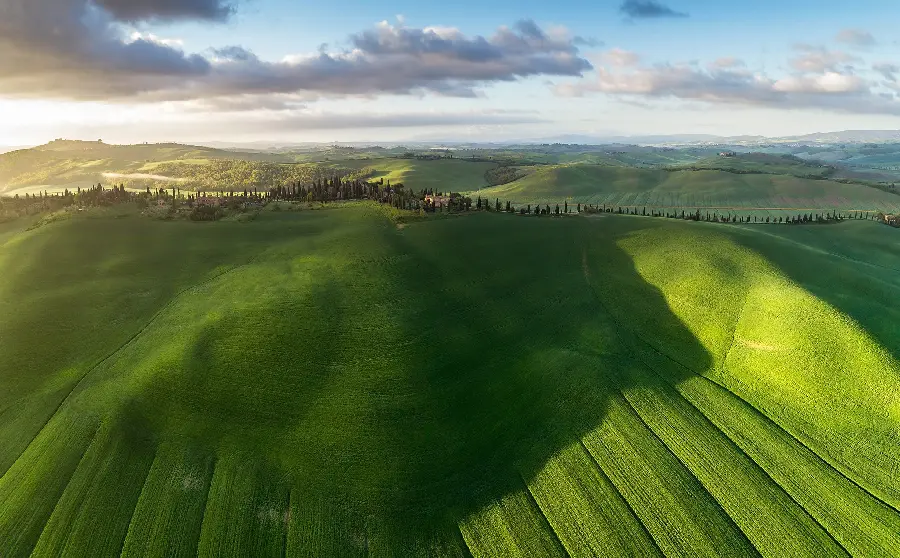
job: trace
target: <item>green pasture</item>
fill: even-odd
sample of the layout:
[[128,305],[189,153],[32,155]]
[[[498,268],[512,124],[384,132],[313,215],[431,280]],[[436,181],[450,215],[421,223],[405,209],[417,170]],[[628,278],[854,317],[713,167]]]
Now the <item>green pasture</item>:
[[398,212],[363,202],[318,211],[264,212],[250,222],[153,221],[136,215],[72,218],[30,229],[24,220],[0,226],[0,556],[772,556],[895,556],[900,538],[900,231],[870,222],[788,227],[727,225],[610,215],[547,218],[485,213],[398,223]]
[[362,169],[367,168],[374,172],[367,178],[371,181],[383,179],[392,183],[403,183],[405,187],[418,191],[426,189],[448,192],[460,192],[474,190],[488,185],[484,174],[489,170],[497,167],[496,163],[477,162],[467,161],[463,159],[444,159],[428,160],[393,158],[382,159],[355,159],[334,161],[336,165],[349,168]]
[[814,180],[774,174],[739,174],[717,170],[673,171],[590,165],[541,166],[527,176],[507,184],[473,191],[469,195],[510,201],[518,206],[529,204],[581,203],[599,206],[665,210],[702,208],[711,212],[777,216],[782,213],[813,213],[833,210],[848,211],[852,210],[893,212],[900,211],[900,196],[860,184],[847,184],[825,180]]

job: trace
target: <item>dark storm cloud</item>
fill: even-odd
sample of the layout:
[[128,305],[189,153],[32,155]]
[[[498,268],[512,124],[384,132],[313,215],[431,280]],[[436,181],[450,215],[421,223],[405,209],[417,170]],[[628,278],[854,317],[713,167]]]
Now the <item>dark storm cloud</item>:
[[679,12],[669,7],[654,0],[625,0],[619,8],[620,12],[630,18],[639,19],[662,18],[677,18],[688,17],[688,13]]
[[34,97],[51,96],[86,98],[103,98],[110,95],[132,95],[207,74],[211,69],[210,62],[198,55],[189,55],[172,46],[148,37],[127,37],[111,13],[85,0],[2,0],[0,7],[0,93]]
[[114,18],[125,21],[138,21],[156,19],[166,20],[191,19],[222,21],[227,19],[234,13],[235,7],[231,2],[220,0],[92,0],[96,5],[108,11]]
[[540,75],[579,76],[593,67],[579,53],[578,42],[561,30],[545,31],[532,21],[523,20],[510,27],[502,27],[491,37],[469,36],[454,28],[411,28],[386,24],[349,36],[350,49],[343,52],[326,51],[288,56],[279,61],[264,61],[240,45],[208,50],[208,56],[184,53],[177,45],[146,34],[129,35],[121,21],[186,18],[210,20],[227,17],[232,4],[221,0],[192,0],[184,3],[173,0],[97,0],[98,5],[88,0],[1,0],[0,15],[0,95],[138,101],[198,99],[219,96],[277,94],[340,95],[415,94],[427,92],[451,96],[474,96],[482,85]]

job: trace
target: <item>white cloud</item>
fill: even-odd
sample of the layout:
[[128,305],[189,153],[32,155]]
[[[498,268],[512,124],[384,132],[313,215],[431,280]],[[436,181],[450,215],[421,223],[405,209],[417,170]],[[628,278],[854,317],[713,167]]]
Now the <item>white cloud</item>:
[[865,81],[854,75],[843,74],[829,71],[821,75],[811,76],[793,76],[781,79],[772,84],[773,90],[789,93],[858,93],[867,91],[867,85]]
[[185,42],[181,39],[172,39],[162,38],[152,33],[145,33],[138,31],[133,31],[130,36],[130,42],[144,41],[164,46],[182,48]]
[[708,68],[713,69],[726,69],[742,67],[746,65],[744,61],[733,57],[722,57],[713,61],[708,64]]
[[601,56],[601,60],[609,65],[619,67],[629,67],[637,65],[640,60],[640,56],[634,52],[618,48],[614,48],[605,52]]
[[820,73],[803,72],[774,79],[764,73],[755,73],[741,67],[719,68],[713,64],[706,70],[690,64],[661,64],[652,66],[642,66],[625,69],[601,67],[597,69],[595,79],[565,84],[558,87],[556,92],[565,96],[579,96],[595,93],[600,93],[628,98],[675,99],[712,103],[788,109],[805,108],[859,114],[883,114],[900,115],[900,102],[874,89],[878,84],[871,83],[852,73],[828,70]]
[[834,71],[842,65],[846,65],[860,61],[860,58],[840,51],[832,51],[824,48],[803,44],[799,44],[794,47],[804,53],[789,60],[790,66],[796,70],[803,72],[810,72],[819,73],[827,71]]

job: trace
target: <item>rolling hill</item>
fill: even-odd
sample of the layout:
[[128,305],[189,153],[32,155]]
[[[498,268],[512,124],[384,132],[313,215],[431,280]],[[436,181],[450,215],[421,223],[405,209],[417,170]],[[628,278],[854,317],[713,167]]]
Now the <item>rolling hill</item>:
[[[262,213],[255,221],[204,223],[82,216],[29,229],[21,222],[0,224],[0,534],[4,557],[65,555],[102,556],[755,556],[891,556],[900,544],[900,329],[899,231],[863,221],[816,227],[743,227],[621,216],[542,218],[482,213],[396,225],[379,206],[355,204],[332,210]],[[586,190],[597,175],[580,167]]]
[[657,170],[579,164],[539,167],[531,174],[511,183],[474,191],[469,195],[511,201],[517,204],[563,202],[615,206],[642,206],[696,208],[730,208],[736,211],[763,208],[821,209],[897,211],[900,206],[900,196],[860,184],[849,184],[826,180],[811,180],[783,174],[740,174],[719,170]]
[[407,187],[417,191],[425,189],[463,191],[475,189],[488,185],[485,176],[486,172],[497,167],[497,163],[468,161],[461,159],[420,159],[385,158],[381,159],[347,159],[338,161],[334,164],[357,169],[370,169],[369,180],[383,179],[392,183],[402,183]]
[[[21,188],[39,186],[48,187],[59,186],[73,189],[99,183],[119,182],[133,175],[145,175],[155,173],[162,163],[201,166],[213,161],[224,161],[270,163],[283,163],[294,162],[288,155],[228,151],[204,147],[175,144],[153,144],[117,145],[94,142],[57,140],[42,146],[0,154],[0,194]],[[107,172],[118,176],[107,176]]]

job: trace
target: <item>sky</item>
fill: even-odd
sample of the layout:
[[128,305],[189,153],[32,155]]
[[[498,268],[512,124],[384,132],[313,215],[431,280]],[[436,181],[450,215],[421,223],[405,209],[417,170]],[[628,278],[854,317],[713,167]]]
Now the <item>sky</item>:
[[0,0],[0,145],[33,145],[57,138],[103,140],[112,143],[177,142],[484,141],[532,140],[573,135],[600,137],[675,134],[754,135],[783,136],[825,131],[900,128],[900,11],[896,0],[756,0],[752,2],[713,2],[705,0],[517,0],[426,2],[412,0],[317,2],[302,0]]

